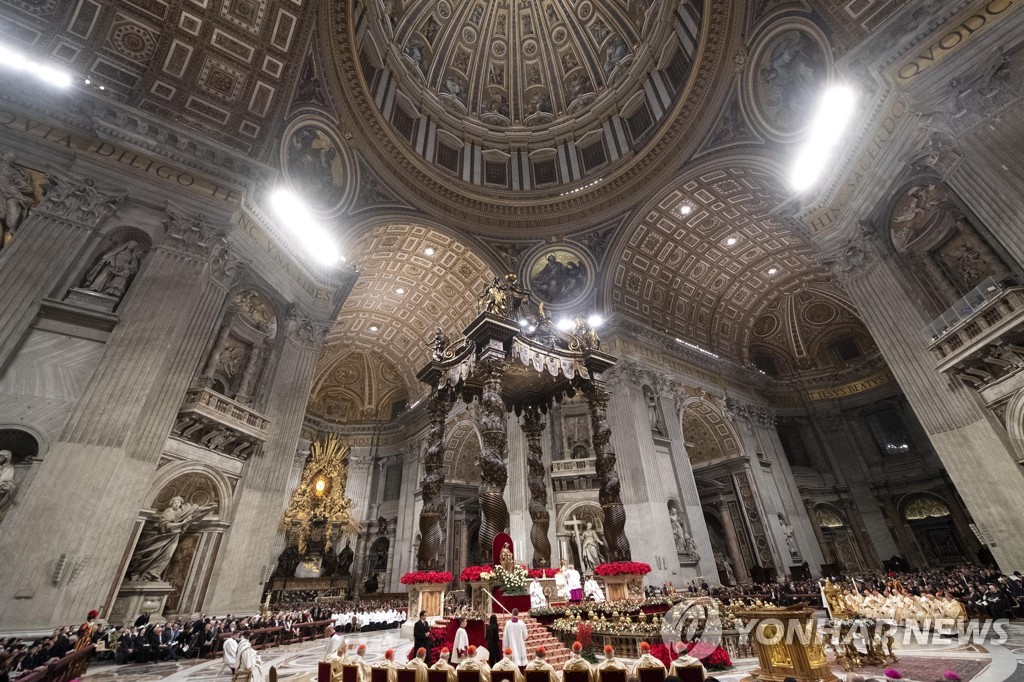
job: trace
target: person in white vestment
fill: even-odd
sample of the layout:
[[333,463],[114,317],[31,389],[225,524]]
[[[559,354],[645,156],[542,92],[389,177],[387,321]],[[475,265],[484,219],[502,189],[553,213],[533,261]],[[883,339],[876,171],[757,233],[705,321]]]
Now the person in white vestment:
[[454,637],[453,644],[452,663],[457,666],[468,654],[469,641],[466,629],[467,622],[466,619],[460,619],[458,628]]
[[427,682],[429,668],[426,662],[427,650],[423,647],[419,647],[416,652],[415,657],[408,662],[407,667],[414,670],[415,676],[414,678],[415,682]]
[[243,672],[248,671],[251,676],[251,682],[264,682],[265,677],[263,672],[261,659],[243,633],[239,638],[238,649],[237,653],[238,657],[238,671]]
[[431,666],[429,670],[443,671],[446,673],[448,682],[456,682],[456,678],[457,676],[455,668],[449,663],[450,652],[448,648],[444,647],[441,651],[438,661]]
[[326,634],[328,638],[325,650],[321,659],[321,661],[327,661],[329,656],[337,652],[344,640],[343,636],[335,630],[334,626],[328,626],[326,630]]
[[526,672],[546,672],[548,675],[548,682],[558,682],[558,676],[555,670],[546,660],[546,651],[544,647],[538,647],[535,652],[535,656],[526,667]]
[[394,649],[387,649],[384,656],[384,659],[372,665],[372,668],[377,668],[387,670],[387,682],[396,682],[397,678],[397,670],[405,667],[394,661]]
[[358,669],[357,682],[371,682],[371,666],[365,659],[366,652],[367,648],[365,644],[360,644],[357,648],[356,656],[354,662]]
[[605,597],[603,591],[593,575],[587,577],[587,579],[584,585],[584,597],[597,603],[601,603],[605,601]]
[[565,680],[565,671],[576,672],[586,672],[588,681],[593,679],[593,672],[590,663],[581,656],[583,648],[581,642],[575,641],[572,646],[572,653],[570,659],[563,664],[562,671],[562,679]]
[[645,642],[640,642],[640,649],[641,655],[635,663],[632,671],[632,675],[639,676],[639,669],[656,668],[666,669],[665,664],[659,659],[651,654],[651,647],[649,643]]
[[531,609],[545,607],[547,604],[547,600],[544,594],[543,588],[539,581],[535,578],[530,581],[529,592],[531,600]]
[[238,658],[237,654],[238,646],[237,634],[233,632],[224,640],[223,651],[223,659],[226,666],[234,673],[238,666]]
[[480,682],[489,682],[490,678],[490,668],[488,664],[489,654],[484,648],[484,653],[481,655],[480,649],[470,644],[467,651],[468,655],[456,668],[457,672],[464,671],[475,671],[479,673]]
[[528,663],[528,658],[526,646],[526,640],[528,636],[527,626],[518,617],[518,609],[513,609],[512,616],[505,625],[502,644],[503,648],[512,650],[511,659],[516,666],[523,667]]
[[514,661],[512,657],[512,649],[506,647],[504,651],[504,657],[491,668],[493,681],[493,672],[501,672],[505,671],[513,673],[514,682],[524,682],[524,676],[519,666]]
[[583,595],[580,573],[576,570],[572,564],[569,564],[566,574],[566,580],[570,595],[571,602],[578,602],[582,601]]

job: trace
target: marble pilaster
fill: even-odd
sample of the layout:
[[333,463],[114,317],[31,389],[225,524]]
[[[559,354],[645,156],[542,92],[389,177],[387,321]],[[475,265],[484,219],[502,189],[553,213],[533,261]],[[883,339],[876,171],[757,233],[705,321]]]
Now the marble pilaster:
[[724,533],[730,560],[737,583],[748,583],[750,578],[743,559],[736,528],[731,514],[728,508],[728,503],[724,500],[720,500],[716,503]]
[[[528,509],[529,495],[527,476],[527,442],[521,427],[521,419],[513,413],[509,413],[507,417],[508,449],[508,480],[505,492],[505,497],[509,511],[509,534],[513,539],[517,561],[532,565],[533,552],[530,541],[530,529],[531,523]],[[491,548],[482,549],[488,555]]]

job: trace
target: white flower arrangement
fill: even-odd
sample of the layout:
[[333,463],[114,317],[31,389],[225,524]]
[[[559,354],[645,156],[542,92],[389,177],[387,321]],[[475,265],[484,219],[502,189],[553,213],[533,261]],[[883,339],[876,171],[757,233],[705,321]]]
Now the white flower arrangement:
[[510,596],[516,596],[528,594],[528,574],[525,566],[515,565],[511,571],[506,571],[501,565],[496,565],[492,573],[488,574],[482,574],[481,577],[487,579],[495,579],[503,594]]

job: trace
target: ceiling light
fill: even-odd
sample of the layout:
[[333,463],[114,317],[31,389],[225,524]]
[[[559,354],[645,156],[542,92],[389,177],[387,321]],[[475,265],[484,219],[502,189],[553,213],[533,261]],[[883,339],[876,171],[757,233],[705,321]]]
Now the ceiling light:
[[84,83],[87,85],[91,84],[91,80],[87,78],[88,79],[85,79]]
[[769,275],[773,275],[777,274],[778,270],[776,267],[772,267],[767,270],[767,274]]
[[99,89],[102,90],[100,91],[105,90],[105,86],[101,85],[100,84]]
[[603,317],[597,314],[591,314],[587,319],[587,323],[590,327],[595,328],[600,327],[604,322]]
[[36,77],[46,83],[56,87],[65,88],[71,85],[72,81],[71,77],[67,72],[44,63],[35,62],[16,50],[0,45],[0,65],[14,71],[23,71]]
[[796,158],[790,179],[791,185],[795,190],[800,191],[810,188],[820,178],[832,156],[832,151],[840,142],[844,130],[853,114],[855,99],[853,90],[846,85],[835,85],[827,89],[819,101],[810,127],[810,131]]
[[369,327],[369,331],[373,332],[377,332],[379,328],[378,327],[377,325],[372,325]]
[[725,242],[727,246],[732,246],[736,244],[738,240],[736,237],[728,237]]
[[529,325],[527,329],[528,333],[534,333],[536,330],[536,326],[532,325]]
[[395,293],[399,295],[403,295],[405,293],[405,289],[401,287],[399,287],[395,289]]
[[435,249],[432,247],[426,247],[424,250],[425,255],[429,257],[429,256],[433,256],[435,253]]
[[338,248],[327,231],[315,221],[306,206],[293,192],[283,189],[278,189],[271,194],[269,202],[283,225],[302,245],[305,250],[315,259],[324,265],[335,265],[342,258]]
[[573,325],[571,320],[568,318],[560,318],[556,324],[557,328],[563,331],[567,331],[571,329]]
[[680,205],[679,210],[680,214],[684,216],[688,215],[692,212],[693,208],[691,205],[685,203]]

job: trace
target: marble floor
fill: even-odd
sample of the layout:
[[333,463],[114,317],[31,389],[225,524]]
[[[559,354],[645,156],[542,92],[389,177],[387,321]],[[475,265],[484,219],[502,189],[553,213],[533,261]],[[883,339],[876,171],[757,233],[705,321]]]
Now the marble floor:
[[[966,682],[1024,682],[1024,624],[1006,626],[1006,638],[1000,642],[987,640],[981,644],[961,643],[953,639],[944,639],[923,644],[914,642],[898,643],[896,653],[902,662],[892,667],[905,670],[912,668],[928,672],[928,677],[918,678],[906,676],[907,682],[941,682],[941,671],[952,669],[962,673]],[[220,660],[210,661],[167,662],[144,665],[93,665],[83,678],[84,682],[149,682],[153,680],[167,680],[171,682],[228,682],[231,676]],[[265,666],[276,665],[281,682],[308,682],[315,678],[316,664],[324,650],[323,640],[277,647],[260,652]],[[350,636],[349,643],[353,648],[361,643],[367,644],[367,659],[371,662],[382,658],[388,647],[396,650],[396,658],[404,660],[412,644],[396,630]],[[732,670],[712,674],[721,682],[740,682],[756,667],[756,659],[737,659]],[[877,674],[881,671],[861,671],[866,675]],[[835,673],[842,678],[846,675],[840,668]]]

